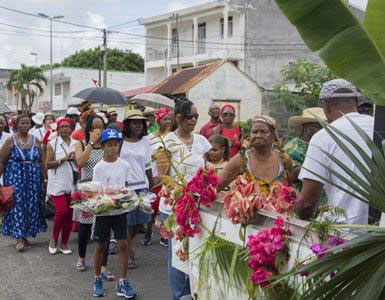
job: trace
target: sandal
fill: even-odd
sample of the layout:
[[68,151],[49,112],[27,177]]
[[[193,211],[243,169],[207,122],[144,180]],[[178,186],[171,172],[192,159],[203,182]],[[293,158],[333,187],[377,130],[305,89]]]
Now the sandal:
[[76,265],[76,271],[81,272],[82,272],[86,271],[86,267],[84,262],[82,262],[78,261]]
[[30,247],[31,245],[29,241],[25,238],[26,239],[23,239],[24,246],[26,247]]
[[19,241],[17,241],[16,246],[16,251],[19,252],[19,253],[24,251],[25,246],[23,241],[21,240]]
[[135,258],[132,257],[128,258],[128,263],[127,268],[130,269],[136,269],[137,267],[134,261],[134,259]]
[[108,271],[103,272],[101,273],[102,279],[106,280],[107,281],[113,281],[115,280],[115,276]]

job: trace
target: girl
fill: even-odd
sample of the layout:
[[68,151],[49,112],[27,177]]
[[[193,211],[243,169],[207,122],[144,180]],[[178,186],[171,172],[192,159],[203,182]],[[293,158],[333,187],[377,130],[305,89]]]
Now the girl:
[[213,135],[209,140],[210,143],[212,147],[205,157],[206,161],[206,166],[207,168],[212,169],[217,173],[225,167],[230,158],[229,149],[229,144],[228,139],[222,136],[218,135]]

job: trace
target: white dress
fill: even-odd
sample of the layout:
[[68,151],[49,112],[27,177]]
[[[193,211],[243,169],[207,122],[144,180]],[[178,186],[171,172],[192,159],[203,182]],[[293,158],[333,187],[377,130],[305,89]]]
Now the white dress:
[[[11,134],[6,132],[3,132],[0,139],[0,150],[1,148],[7,139],[8,138],[12,135]],[[0,183],[2,186],[3,182],[3,176],[0,176]]]

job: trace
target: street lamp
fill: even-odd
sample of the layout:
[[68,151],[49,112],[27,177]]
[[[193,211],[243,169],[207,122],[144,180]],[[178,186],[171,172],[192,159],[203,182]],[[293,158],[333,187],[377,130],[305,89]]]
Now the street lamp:
[[52,76],[53,78],[52,71],[52,20],[57,19],[61,19],[65,17],[61,15],[59,15],[52,17],[42,13],[38,13],[37,15],[43,18],[49,19],[50,21],[50,95],[51,111],[53,107],[53,81]]
[[31,52],[30,55],[35,56],[35,64],[37,68],[38,58],[38,54],[35,52]]

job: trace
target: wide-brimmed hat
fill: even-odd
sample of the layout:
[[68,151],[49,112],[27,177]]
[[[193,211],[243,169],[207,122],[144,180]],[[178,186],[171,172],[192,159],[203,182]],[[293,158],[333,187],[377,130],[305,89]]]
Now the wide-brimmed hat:
[[39,112],[35,114],[32,118],[33,122],[38,125],[42,125],[45,117],[45,114],[43,112]]
[[108,116],[109,115],[113,114],[117,114],[117,112],[116,108],[108,108],[107,111]]
[[147,118],[143,116],[142,112],[139,110],[131,110],[126,113],[125,120],[146,120]]
[[156,110],[152,108],[148,107],[147,107],[142,114],[146,117],[147,116],[154,116],[156,112]]
[[323,108],[317,107],[311,107],[313,108],[308,108],[303,110],[301,116],[294,116],[289,119],[288,123],[289,127],[294,128],[298,128],[302,125],[308,123],[316,123],[318,122],[316,118],[317,117],[325,121],[327,121]]

